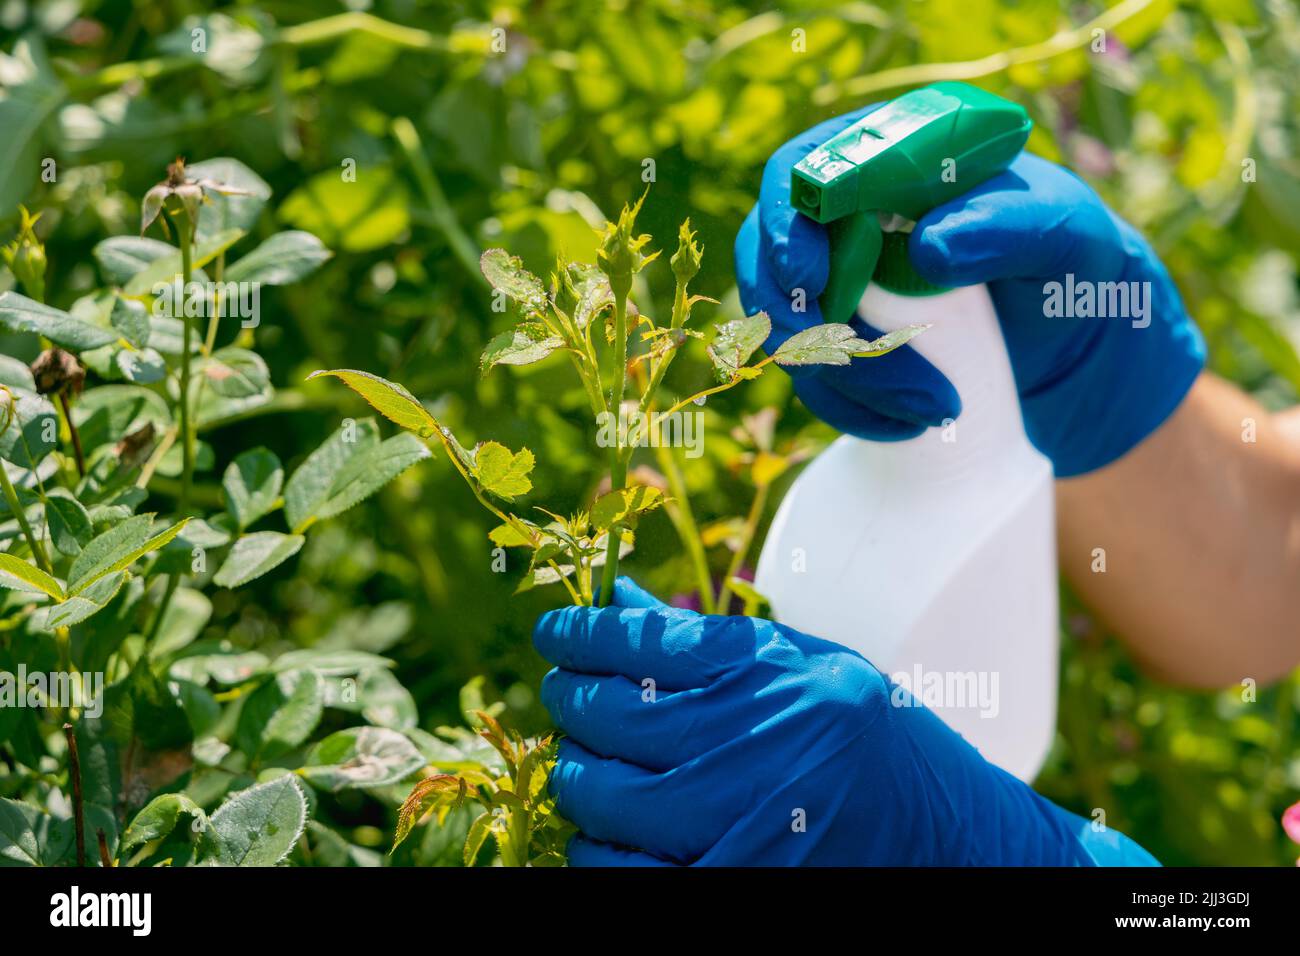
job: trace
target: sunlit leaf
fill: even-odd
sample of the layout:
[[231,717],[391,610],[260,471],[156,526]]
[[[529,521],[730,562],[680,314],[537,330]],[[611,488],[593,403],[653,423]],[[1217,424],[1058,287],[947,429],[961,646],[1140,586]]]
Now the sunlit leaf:
[[340,379],[363,398],[382,415],[400,426],[423,436],[432,435],[439,427],[438,423],[415,397],[402,386],[367,372],[347,369],[319,370],[310,374],[309,379],[321,376],[333,376]]
[[495,442],[486,442],[478,447],[474,453],[475,477],[485,490],[507,500],[527,493],[533,487],[529,477],[536,461],[531,451],[525,448],[516,453]]
[[0,587],[13,589],[38,591],[44,593],[57,601],[62,601],[66,595],[60,582],[36,566],[13,555],[0,552]]

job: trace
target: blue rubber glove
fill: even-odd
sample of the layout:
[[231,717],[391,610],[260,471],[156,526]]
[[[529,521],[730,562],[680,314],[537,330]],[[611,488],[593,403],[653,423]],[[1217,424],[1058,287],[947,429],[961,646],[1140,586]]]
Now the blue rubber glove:
[[566,733],[549,783],[559,811],[582,831],[569,845],[573,865],[874,865],[1154,865],[1151,855],[1114,830],[1094,832],[1091,824],[1058,808],[1010,775],[985,761],[973,747],[853,651],[762,619],[708,616],[662,604],[626,578],[619,578],[610,608],[570,607],[542,615],[534,631],[535,647],[557,667],[544,678],[541,697],[557,726]]
[[[1165,268],[1139,233],[1108,209],[1090,187],[1064,168],[1023,152],[1009,169],[922,217],[909,238],[913,266],[928,281],[950,287],[987,283],[1002,326],[1029,439],[1053,462],[1058,478],[1084,474],[1118,459],[1162,424],[1181,401],[1204,365],[1205,345]],[[794,211],[789,202],[791,168],[812,149],[871,111],[874,106],[820,124],[782,146],[766,164],[758,204],[743,224],[735,248],[739,290],[747,313],[765,309],[774,323],[769,352],[794,333],[823,321],[817,303],[829,275],[826,229]],[[795,382],[796,392],[813,413],[841,431],[875,440],[904,440],[959,414],[961,402],[948,380],[910,348],[847,366],[804,369]],[[1067,283],[1070,274],[1074,283],[1138,283],[1144,315],[1131,305],[1129,318],[1050,317],[1045,307],[1051,282]],[[803,289],[804,311],[793,309],[797,289]],[[864,338],[876,331],[855,319]]]

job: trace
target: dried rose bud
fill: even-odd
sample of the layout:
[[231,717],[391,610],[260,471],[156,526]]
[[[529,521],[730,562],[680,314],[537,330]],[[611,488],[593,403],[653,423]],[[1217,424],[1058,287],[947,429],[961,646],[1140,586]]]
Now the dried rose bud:
[[149,189],[142,203],[141,235],[156,220],[160,221],[166,232],[166,221],[158,218],[169,198],[177,200],[184,209],[192,229],[197,226],[201,204],[207,201],[206,192],[212,191],[227,195],[250,195],[247,191],[209,178],[193,179],[187,170],[184,158],[179,156],[173,163],[167,165],[167,178]]
[[72,396],[79,395],[83,389],[86,372],[74,355],[60,348],[51,348],[40,353],[30,366],[37,392],[41,394],[59,394],[65,392]]
[[122,467],[128,469],[143,460],[146,452],[152,448],[156,431],[152,422],[146,422],[139,429],[124,436],[117,444],[114,449]]

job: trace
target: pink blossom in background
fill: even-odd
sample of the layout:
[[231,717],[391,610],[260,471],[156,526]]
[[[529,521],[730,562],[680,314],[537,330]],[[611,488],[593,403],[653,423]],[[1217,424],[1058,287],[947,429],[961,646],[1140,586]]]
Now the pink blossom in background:
[[1282,827],[1290,839],[1296,843],[1300,843],[1300,801],[1285,810],[1281,819]]

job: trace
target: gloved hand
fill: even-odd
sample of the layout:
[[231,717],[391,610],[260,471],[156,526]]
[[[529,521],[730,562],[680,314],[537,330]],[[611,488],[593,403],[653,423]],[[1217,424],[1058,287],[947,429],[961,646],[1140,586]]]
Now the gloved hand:
[[[1058,478],[1084,474],[1118,459],[1161,425],[1181,401],[1204,364],[1204,344],[1165,268],[1139,233],[1108,209],[1090,187],[1064,168],[1023,152],[1009,169],[923,216],[909,238],[913,266],[928,281],[948,287],[987,283],[1002,326],[1029,439],[1053,462]],[[773,321],[769,353],[792,334],[823,321],[816,301],[828,279],[828,245],[824,227],[795,212],[789,201],[791,169],[806,154],[880,104],[822,123],[780,147],[765,166],[759,202],[743,224],[735,248],[739,290],[747,313],[765,309]],[[880,358],[855,360],[850,366],[796,370],[795,390],[812,412],[841,431],[876,440],[906,439],[959,414],[961,403],[949,381],[908,347]],[[1141,300],[1130,300],[1129,317],[1099,318],[1048,316],[1048,282],[1061,282],[1063,295],[1085,283],[1136,283]],[[803,289],[806,311],[791,308],[795,289]],[[879,333],[857,320],[859,334],[867,338]]]
[[572,865],[700,864],[705,865],[1130,865],[1155,864],[1149,854],[1114,830],[1094,832],[1091,824],[1056,807],[1023,783],[990,764],[932,713],[914,704],[867,661],[848,649],[759,618],[707,616],[663,604],[623,577],[608,608],[568,607],[541,616],[533,634],[538,652],[557,665],[542,682],[542,700],[559,728],[566,733],[549,782],[559,812],[582,830],[569,846]]

